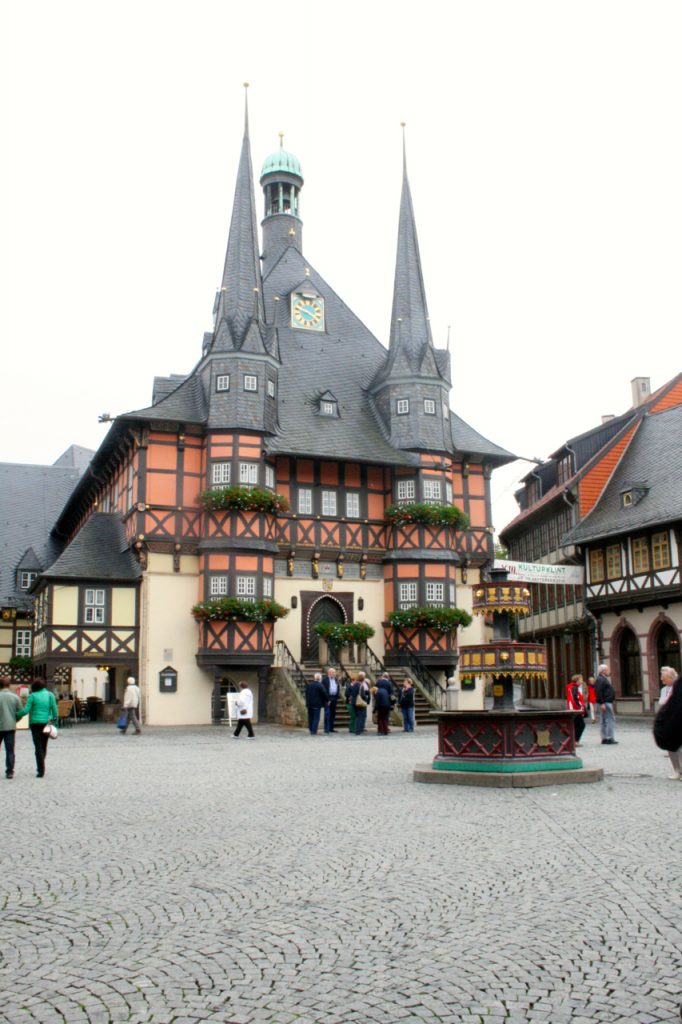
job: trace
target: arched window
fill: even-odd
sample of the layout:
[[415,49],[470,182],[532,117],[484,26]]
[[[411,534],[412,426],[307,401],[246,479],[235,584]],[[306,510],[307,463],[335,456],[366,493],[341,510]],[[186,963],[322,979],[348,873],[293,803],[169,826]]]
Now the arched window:
[[680,639],[674,627],[668,623],[664,623],[658,632],[656,642],[657,668],[660,673],[661,666],[668,666],[675,669],[679,674],[681,670],[680,645]]
[[638,641],[633,631],[627,627],[622,630],[619,642],[619,659],[622,697],[636,697],[641,695],[641,661]]

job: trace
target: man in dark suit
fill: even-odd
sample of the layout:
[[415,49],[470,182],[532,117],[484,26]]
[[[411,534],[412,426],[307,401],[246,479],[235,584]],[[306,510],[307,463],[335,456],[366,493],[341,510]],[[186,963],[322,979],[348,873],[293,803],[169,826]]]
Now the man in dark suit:
[[319,725],[321,710],[326,707],[328,700],[326,691],[322,683],[322,677],[321,673],[315,673],[313,680],[306,685],[306,704],[308,715],[308,726],[311,735],[316,735]]
[[335,721],[337,705],[340,691],[338,679],[334,668],[329,667],[326,674],[321,679],[327,698],[327,702],[324,713],[324,730],[327,734],[335,732]]

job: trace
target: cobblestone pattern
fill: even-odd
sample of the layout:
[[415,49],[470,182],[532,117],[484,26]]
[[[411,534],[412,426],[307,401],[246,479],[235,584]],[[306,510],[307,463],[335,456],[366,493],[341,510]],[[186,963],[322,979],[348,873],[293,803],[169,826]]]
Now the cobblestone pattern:
[[147,1022],[159,1024],[369,1024],[515,1024],[677,1021],[682,987],[682,859],[680,855],[682,783],[668,782],[669,763],[652,743],[647,722],[619,723],[618,747],[602,747],[594,725],[586,730],[584,761],[609,773],[601,785],[532,790],[488,790],[416,785],[410,778],[415,763],[431,760],[436,746],[434,729],[385,737],[317,736],[261,725],[254,740],[232,740],[228,729],[145,730],[143,737],[118,736],[113,727],[79,724],[50,745],[45,780],[35,779],[29,735],[18,735],[17,777],[2,785],[0,1020],[12,1024]]

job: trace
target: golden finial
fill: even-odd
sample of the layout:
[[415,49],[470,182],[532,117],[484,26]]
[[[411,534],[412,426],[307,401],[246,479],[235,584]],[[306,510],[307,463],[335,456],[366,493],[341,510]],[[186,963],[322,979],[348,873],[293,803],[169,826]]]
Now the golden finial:
[[243,85],[244,88],[247,89],[249,88],[249,82],[244,82]]
[[283,148],[284,131],[280,131],[278,134],[280,141],[280,148]]

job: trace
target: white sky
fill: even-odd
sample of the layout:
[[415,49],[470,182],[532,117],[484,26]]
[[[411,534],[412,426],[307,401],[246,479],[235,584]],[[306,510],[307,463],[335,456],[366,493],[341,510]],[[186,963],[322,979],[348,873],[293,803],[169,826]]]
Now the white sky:
[[[629,407],[631,377],[649,376],[655,389],[681,369],[682,184],[682,3],[651,0],[404,2],[243,2],[18,0],[3,7],[0,48],[3,134],[8,143],[0,170],[2,203],[0,328],[3,350],[1,461],[52,462],[71,442],[97,448],[106,430],[96,418],[148,405],[154,375],[188,372],[198,359],[223,264],[242,131],[243,81],[248,81],[252,148],[255,173],[285,130],[285,145],[300,158],[305,178],[302,202],[304,254],[383,342],[388,338],[401,174],[401,119],[407,122],[408,163],[434,338],[442,346],[451,327],[455,410],[482,433],[519,455],[545,457],[566,439]],[[514,484],[531,466],[519,462],[494,474],[495,526],[501,528],[515,513]]]

